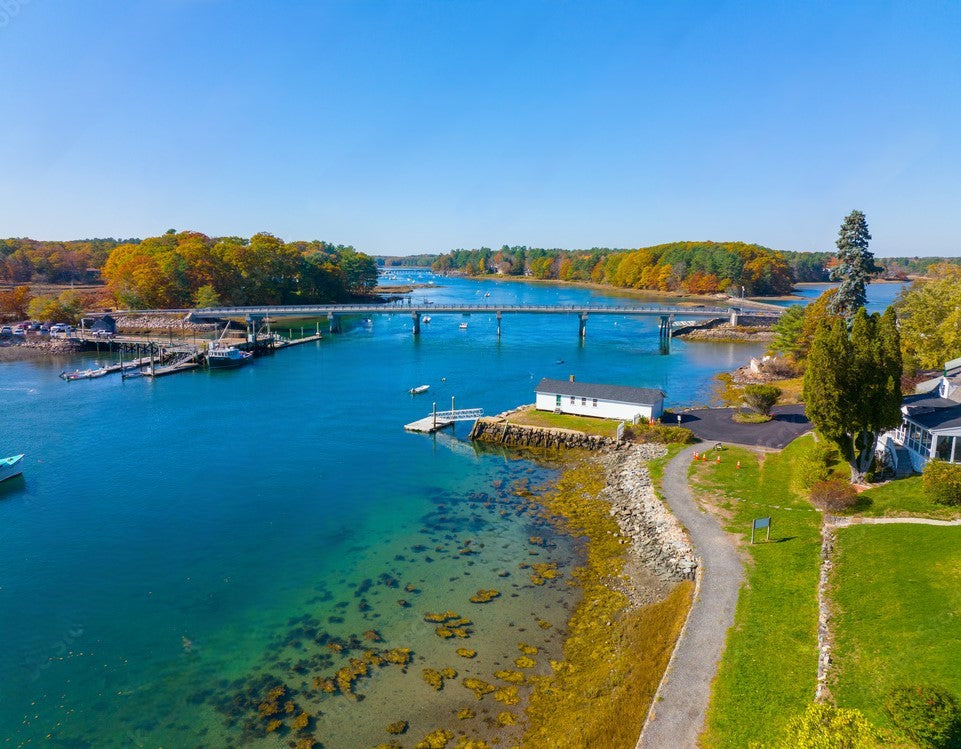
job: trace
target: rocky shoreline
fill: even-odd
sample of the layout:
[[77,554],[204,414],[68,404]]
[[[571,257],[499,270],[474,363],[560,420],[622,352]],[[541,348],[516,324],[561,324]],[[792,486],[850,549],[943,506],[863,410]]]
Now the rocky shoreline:
[[32,337],[23,341],[0,344],[0,362],[45,359],[71,356],[80,350],[79,344],[67,339],[55,339]]
[[[663,445],[641,444],[610,451],[596,459],[604,468],[607,477],[606,486],[600,496],[611,505],[610,514],[616,521],[623,535],[630,539],[629,562],[625,571],[631,572],[633,567],[639,564],[651,572],[658,582],[673,584],[683,580],[693,580],[698,564],[694,550],[681,524],[656,493],[647,462],[667,455],[667,450]],[[635,605],[643,605],[660,598],[661,590],[650,590],[650,586],[629,585],[630,590],[624,591]]]

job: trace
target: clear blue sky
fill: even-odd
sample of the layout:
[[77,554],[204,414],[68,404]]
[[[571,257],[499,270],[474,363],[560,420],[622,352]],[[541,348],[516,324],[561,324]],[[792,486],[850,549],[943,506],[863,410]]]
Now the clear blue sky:
[[60,239],[100,236],[150,236],[171,228],[240,235],[266,230],[288,239],[327,239],[371,252],[433,251],[509,243],[551,247],[638,246],[677,240],[744,240],[783,249],[831,249],[842,217],[855,207],[867,213],[876,254],[961,254],[961,2],[513,2],[229,2],[225,0],[9,1],[16,15],[0,18],[0,235]]

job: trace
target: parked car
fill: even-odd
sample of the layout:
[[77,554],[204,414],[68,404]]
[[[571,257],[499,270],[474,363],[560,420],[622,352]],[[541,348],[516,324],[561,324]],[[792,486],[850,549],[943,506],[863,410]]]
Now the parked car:
[[49,327],[49,332],[52,334],[58,334],[66,332],[66,326],[63,324],[55,324]]
[[38,322],[31,322],[29,325],[29,329],[33,331],[40,331],[42,327],[42,324]]
[[12,328],[9,326],[2,326],[0,329],[0,336],[7,337],[12,336]]
[[39,326],[39,332],[43,335],[49,334],[50,330],[48,325],[44,324],[43,324]]
[[27,330],[20,328],[16,328],[13,332],[14,337],[26,338],[27,334]]

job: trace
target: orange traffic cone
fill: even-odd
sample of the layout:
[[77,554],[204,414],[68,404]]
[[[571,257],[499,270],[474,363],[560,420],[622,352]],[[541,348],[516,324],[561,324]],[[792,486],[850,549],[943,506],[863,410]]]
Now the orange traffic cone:
[[736,469],[740,469],[741,467],[740,460],[738,460],[736,465]]
[[716,463],[719,464],[720,464],[721,460],[720,455],[718,455],[716,459]]
[[693,460],[697,461],[698,459],[699,461],[699,456],[698,452],[695,451],[693,454]]

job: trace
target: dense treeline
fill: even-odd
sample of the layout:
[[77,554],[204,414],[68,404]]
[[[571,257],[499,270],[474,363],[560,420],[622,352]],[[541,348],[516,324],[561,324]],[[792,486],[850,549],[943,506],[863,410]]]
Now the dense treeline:
[[432,266],[438,272],[459,271],[471,275],[498,274],[570,281],[588,281],[617,287],[666,291],[681,291],[698,294],[728,291],[753,295],[773,295],[789,293],[795,280],[827,280],[824,271],[825,257],[808,258],[806,253],[782,253],[759,245],[736,242],[679,242],[632,250],[601,248],[568,251],[564,250],[505,246],[495,252],[488,248],[472,250],[455,250],[437,259]]
[[114,248],[121,244],[137,243],[136,239],[119,240],[111,238],[68,241],[42,241],[26,238],[0,239],[0,280],[11,282],[35,282],[58,283],[83,282],[97,279],[99,271]]
[[[795,282],[828,282],[837,257],[831,252],[804,252],[778,251],[755,244],[705,241],[671,243],[634,250],[603,248],[584,250],[547,249],[504,245],[498,251],[485,247],[469,250],[457,249],[435,258],[431,265],[437,273],[458,272],[473,276],[496,274],[571,281],[587,281],[620,287],[666,291],[681,291],[694,294],[725,292],[740,295],[742,285],[748,295],[775,295],[789,293]],[[876,258],[883,278],[905,279],[910,275],[927,275],[931,266],[939,262],[961,262],[957,259],[919,258]],[[418,263],[432,256],[418,256]]]
[[371,292],[377,281],[377,268],[374,259],[349,247],[319,241],[287,243],[269,233],[259,233],[248,239],[233,237],[212,238],[198,232],[180,232],[117,246],[110,254],[103,267],[103,276],[118,305],[129,308],[202,307],[218,305],[317,303],[346,300],[353,295]]

